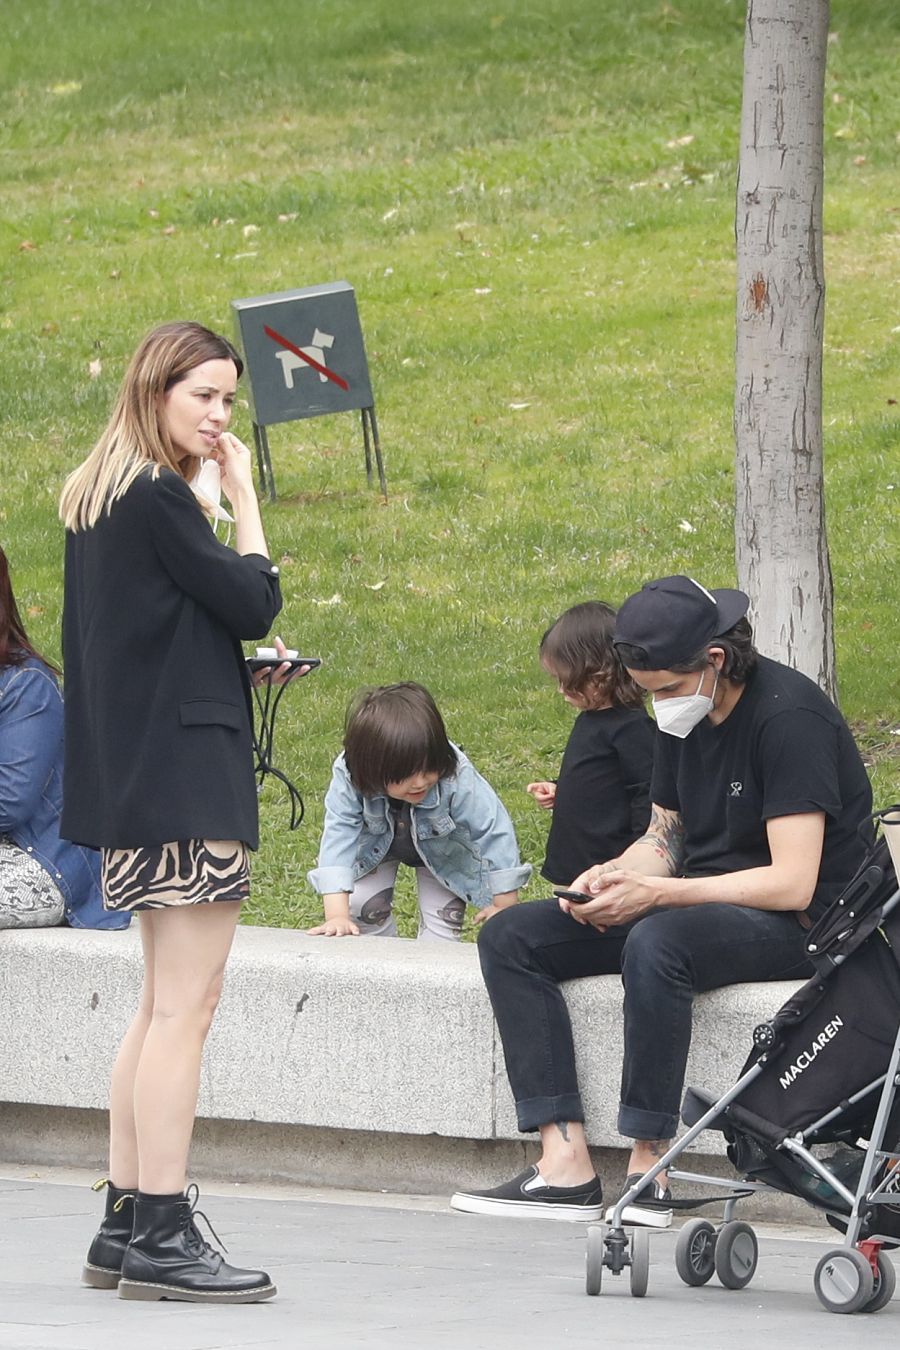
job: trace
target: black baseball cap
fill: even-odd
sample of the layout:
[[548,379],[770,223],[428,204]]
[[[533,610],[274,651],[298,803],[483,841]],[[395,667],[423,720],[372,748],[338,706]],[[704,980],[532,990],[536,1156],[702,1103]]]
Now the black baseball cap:
[[640,661],[630,652],[627,663],[632,669],[665,670],[690,660],[706,645],[732,628],[747,613],[750,598],[738,589],[718,589],[709,591],[694,579],[684,575],[674,575],[647,583],[642,590],[626,599],[618,611],[613,641],[617,647],[621,642],[642,650]]

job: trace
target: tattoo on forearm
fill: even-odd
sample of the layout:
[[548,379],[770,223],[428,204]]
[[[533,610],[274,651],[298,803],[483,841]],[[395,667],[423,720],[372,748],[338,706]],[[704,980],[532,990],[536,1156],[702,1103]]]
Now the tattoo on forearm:
[[684,828],[679,814],[674,812],[663,812],[653,807],[651,814],[651,818],[648,830],[640,842],[649,844],[657,855],[664,861],[673,876],[679,871],[684,851]]

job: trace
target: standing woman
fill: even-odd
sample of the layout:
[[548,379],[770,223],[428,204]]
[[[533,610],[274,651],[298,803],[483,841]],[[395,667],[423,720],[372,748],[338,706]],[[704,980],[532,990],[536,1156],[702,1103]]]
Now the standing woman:
[[[241,1303],[266,1299],[277,1291],[266,1273],[232,1267],[200,1236],[185,1185],[203,1045],[216,1007],[241,906],[249,891],[249,850],[258,847],[257,795],[253,770],[250,690],[240,640],[263,638],[281,607],[278,568],[269,561],[247,447],[227,432],[242,362],[230,342],[193,322],[159,326],[144,339],[129,365],[108,425],[90,455],[66,480],[59,510],[67,531],[63,645],[66,674],[66,744],[62,835],[101,850],[104,902],[108,909],[139,911],[145,974],[140,1005],[118,1053],[111,1080],[109,1177],[105,1218],[88,1253],[85,1282],[132,1299]],[[219,543],[190,485],[204,459],[215,459],[235,520],[235,549]]]

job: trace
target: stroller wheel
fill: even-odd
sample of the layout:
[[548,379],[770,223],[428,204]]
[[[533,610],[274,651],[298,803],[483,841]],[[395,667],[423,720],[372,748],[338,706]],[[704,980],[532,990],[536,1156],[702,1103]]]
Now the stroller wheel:
[[601,1292],[605,1250],[604,1241],[605,1234],[604,1229],[601,1225],[590,1225],[587,1230],[585,1286],[585,1293],[590,1296],[597,1296]]
[[699,1218],[688,1221],[680,1230],[676,1245],[675,1260],[677,1273],[684,1283],[691,1286],[701,1286],[709,1281],[715,1270],[716,1231],[714,1225],[706,1219]]
[[894,1265],[883,1252],[879,1252],[877,1259],[877,1273],[875,1277],[875,1283],[874,1292],[871,1298],[860,1310],[867,1313],[878,1311],[885,1307],[892,1297],[895,1291],[897,1277]]
[[859,1311],[872,1299],[875,1287],[873,1271],[868,1259],[857,1249],[839,1248],[826,1253],[818,1263],[814,1277],[814,1289],[821,1303],[830,1312],[847,1314]]
[[714,1251],[715,1272],[724,1287],[733,1290],[743,1289],[750,1282],[757,1268],[758,1256],[758,1245],[754,1229],[742,1221],[732,1220],[721,1225],[717,1234]]
[[649,1276],[649,1264],[650,1244],[648,1231],[637,1227],[633,1232],[631,1242],[630,1291],[631,1295],[636,1298],[643,1298],[647,1291]]

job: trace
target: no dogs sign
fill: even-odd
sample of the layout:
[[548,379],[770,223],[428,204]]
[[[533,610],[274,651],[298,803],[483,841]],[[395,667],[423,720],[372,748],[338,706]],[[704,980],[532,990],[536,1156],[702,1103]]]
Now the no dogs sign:
[[265,428],[270,425],[322,415],[355,410],[362,410],[367,472],[371,481],[370,434],[374,444],[382,491],[386,491],[374,410],[374,401],[354,290],[346,281],[332,283],[233,301],[238,339],[245,357],[261,478],[274,498],[274,487]]
[[344,281],[234,301],[240,342],[247,362],[254,420],[261,426],[326,414],[370,407],[374,403],[354,290]]

